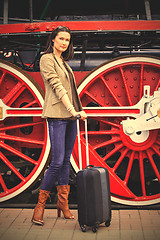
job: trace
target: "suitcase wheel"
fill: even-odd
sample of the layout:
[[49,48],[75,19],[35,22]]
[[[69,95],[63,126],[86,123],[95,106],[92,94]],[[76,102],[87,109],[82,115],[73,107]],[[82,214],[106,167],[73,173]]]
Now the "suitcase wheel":
[[98,229],[98,227],[97,226],[93,226],[92,229],[93,232],[96,233]]
[[108,227],[110,226],[110,221],[106,222],[105,221],[105,226]]
[[82,232],[86,232],[86,227],[84,225],[80,225],[81,230]]

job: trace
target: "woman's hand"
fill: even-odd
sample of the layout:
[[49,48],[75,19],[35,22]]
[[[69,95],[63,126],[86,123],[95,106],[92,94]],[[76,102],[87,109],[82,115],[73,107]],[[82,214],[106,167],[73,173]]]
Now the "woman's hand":
[[87,117],[87,114],[83,111],[79,111],[81,112],[77,113],[81,115],[81,118],[84,122]]
[[75,117],[78,115],[80,115],[82,120],[85,121],[86,117],[87,119],[87,114],[83,111],[77,112],[73,109],[71,112],[71,114]]

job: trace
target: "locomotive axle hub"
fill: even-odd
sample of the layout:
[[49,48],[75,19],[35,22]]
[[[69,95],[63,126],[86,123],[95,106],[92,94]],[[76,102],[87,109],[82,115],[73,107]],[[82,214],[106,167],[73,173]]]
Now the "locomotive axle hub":
[[[149,130],[159,129],[160,127],[160,117],[159,113],[160,107],[160,88],[157,92],[156,90],[152,96],[149,96],[149,89],[147,85],[147,89],[148,93],[144,95],[137,105],[140,107],[141,111],[140,110],[141,114],[136,119],[132,119],[128,118],[127,120],[123,120],[121,123],[123,127],[123,130],[125,134],[131,137],[131,139],[136,141],[137,142],[141,142],[146,140],[149,134]],[[144,93],[146,89],[146,85],[144,88]],[[143,112],[144,109],[144,114]]]

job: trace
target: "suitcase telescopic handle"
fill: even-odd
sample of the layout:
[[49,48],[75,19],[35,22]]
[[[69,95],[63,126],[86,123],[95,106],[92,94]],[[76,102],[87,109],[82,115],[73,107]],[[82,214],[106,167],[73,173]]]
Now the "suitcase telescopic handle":
[[91,165],[87,165],[85,169],[92,168],[96,166],[89,164]]
[[81,115],[79,113],[76,117],[77,120],[81,118]]
[[[78,115],[76,116],[77,122],[77,128],[78,140],[78,144],[79,160],[79,165],[81,171],[82,169],[82,159],[81,148],[80,133],[80,126],[79,121],[81,117],[82,116]],[[88,143],[88,139],[87,124],[87,117],[85,120],[85,132],[86,148],[86,164],[89,165],[89,156]]]

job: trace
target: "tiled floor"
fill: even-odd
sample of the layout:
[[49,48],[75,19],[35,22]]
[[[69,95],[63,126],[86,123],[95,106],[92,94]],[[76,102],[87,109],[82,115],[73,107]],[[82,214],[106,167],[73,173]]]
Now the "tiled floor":
[[31,223],[31,218],[33,213],[33,209],[16,209],[0,208],[0,240],[113,240],[111,239],[120,240],[160,240],[160,210],[112,210],[112,219],[111,224],[108,228],[103,224],[101,224],[97,232],[93,234],[92,229],[88,228],[86,233],[81,232],[77,218],[77,210],[72,210],[72,212],[75,216],[75,220],[66,220],[62,217],[57,219],[56,213],[56,209],[46,209],[44,217],[45,225],[43,226],[38,226]]

